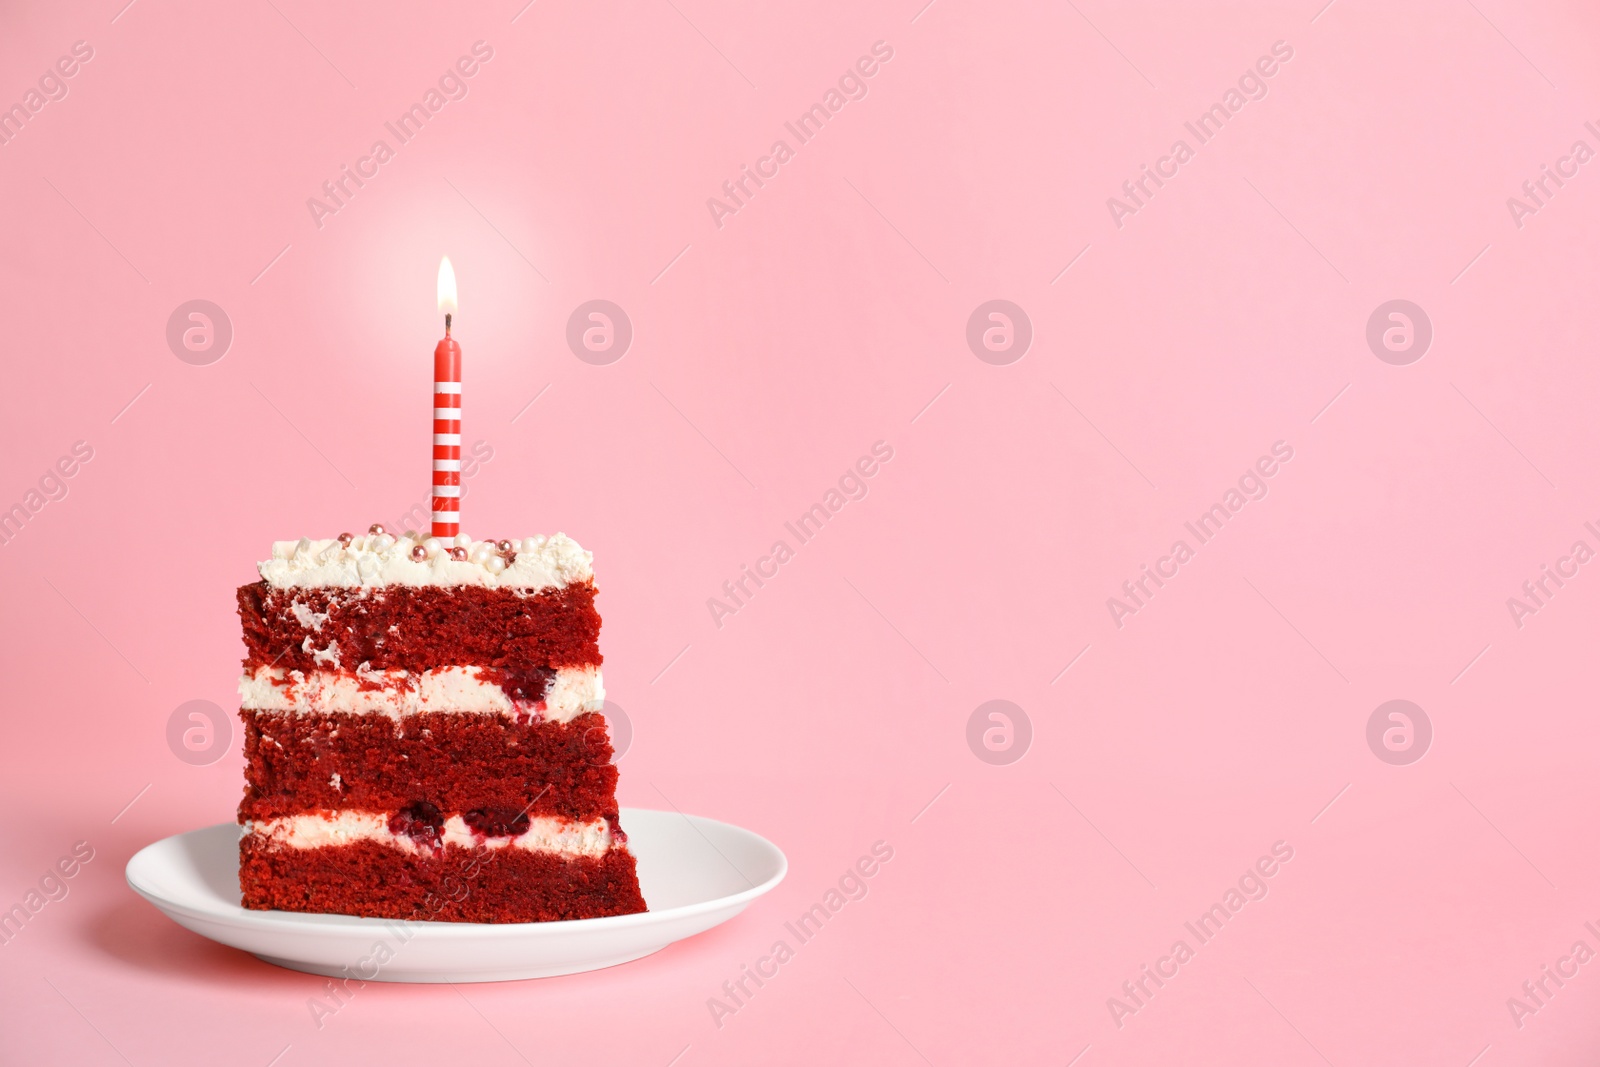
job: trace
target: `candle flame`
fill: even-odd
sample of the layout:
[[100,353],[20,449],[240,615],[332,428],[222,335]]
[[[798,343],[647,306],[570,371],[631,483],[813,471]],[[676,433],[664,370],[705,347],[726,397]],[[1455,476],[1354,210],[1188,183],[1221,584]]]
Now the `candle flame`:
[[439,312],[453,313],[458,310],[456,280],[454,270],[447,256],[442,258],[438,274],[437,290]]

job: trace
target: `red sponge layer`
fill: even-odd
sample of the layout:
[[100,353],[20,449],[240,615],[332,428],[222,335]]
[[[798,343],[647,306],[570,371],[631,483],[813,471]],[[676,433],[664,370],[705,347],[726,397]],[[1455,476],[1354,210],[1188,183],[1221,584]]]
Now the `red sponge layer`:
[[496,849],[449,846],[431,853],[410,853],[371,841],[309,849],[268,845],[246,837],[241,842],[240,881],[245,908],[327,913],[394,919],[500,923],[579,919],[642,912],[647,908],[638,888],[634,856],[617,848],[598,858],[573,858],[510,847]]
[[275,588],[259,581],[238,589],[238,602],[247,654],[244,662],[247,672],[264,665],[302,671],[335,668],[352,671],[365,662],[374,670],[425,671],[447,666],[487,666],[515,673],[554,668],[595,666],[603,662],[597,645],[601,620],[594,606],[596,591],[592,582],[527,594],[511,590],[477,587]]
[[245,710],[240,713],[245,726],[246,792],[239,809],[239,820],[261,820],[321,809],[397,810],[422,800],[449,814],[482,811],[551,815],[585,821],[616,814],[615,788],[618,776],[604,718],[598,713],[585,713],[568,722],[519,722],[493,714],[419,713],[395,719],[379,714],[291,714]]

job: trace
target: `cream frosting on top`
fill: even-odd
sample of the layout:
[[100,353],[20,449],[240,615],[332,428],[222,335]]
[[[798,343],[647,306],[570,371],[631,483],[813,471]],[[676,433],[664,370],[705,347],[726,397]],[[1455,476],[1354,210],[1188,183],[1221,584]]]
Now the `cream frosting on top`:
[[382,532],[342,538],[273,542],[271,558],[257,564],[261,578],[276,588],[414,586],[479,586],[534,591],[587,582],[593,578],[592,555],[563,533],[504,542],[474,541],[466,535],[444,540],[408,532],[398,537]]

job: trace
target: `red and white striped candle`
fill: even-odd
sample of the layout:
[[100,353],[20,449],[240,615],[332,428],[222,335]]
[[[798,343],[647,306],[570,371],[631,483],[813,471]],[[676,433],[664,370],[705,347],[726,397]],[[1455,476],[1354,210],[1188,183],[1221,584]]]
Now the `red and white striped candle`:
[[461,347],[450,336],[452,314],[457,308],[455,277],[449,260],[446,256],[441,262],[438,279],[439,308],[446,313],[446,334],[436,347],[434,355],[433,420],[432,537],[453,540],[460,532],[461,455]]

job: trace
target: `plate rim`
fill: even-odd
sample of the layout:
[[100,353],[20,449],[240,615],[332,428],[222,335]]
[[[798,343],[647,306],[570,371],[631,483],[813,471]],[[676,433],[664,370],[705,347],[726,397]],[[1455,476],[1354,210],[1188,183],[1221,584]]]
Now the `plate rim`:
[[477,938],[546,932],[550,937],[580,929],[599,931],[660,924],[732,908],[742,908],[778,886],[787,877],[789,862],[783,850],[762,834],[723,820],[676,811],[623,807],[619,813],[624,820],[628,811],[677,816],[690,822],[714,825],[754,838],[778,857],[776,872],[755,885],[735,893],[672,908],[621,915],[527,923],[481,923],[391,919],[340,914],[248,909],[239,904],[224,903],[219,907],[198,907],[178,902],[137,881],[134,868],[147,853],[180,837],[227,827],[237,827],[237,823],[220,822],[173,834],[148,843],[133,854],[124,866],[124,878],[130,889],[161,911],[179,913],[191,919],[248,926],[265,930],[290,928],[303,931],[309,926],[327,929],[353,923],[352,931],[385,927],[398,922],[409,922],[417,937]]

